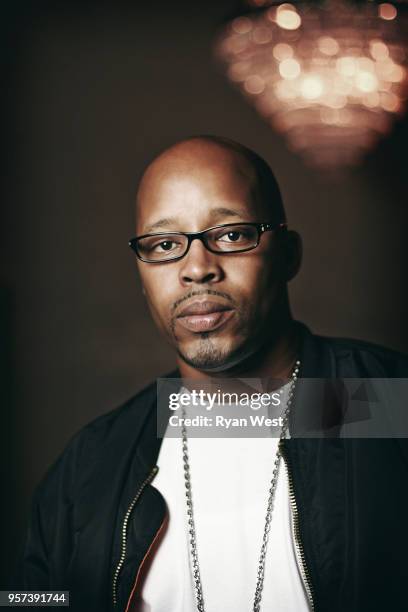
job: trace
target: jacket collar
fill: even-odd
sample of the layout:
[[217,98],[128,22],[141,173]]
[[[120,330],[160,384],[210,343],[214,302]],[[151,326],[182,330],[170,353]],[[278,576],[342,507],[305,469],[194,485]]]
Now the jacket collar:
[[300,349],[301,373],[301,378],[332,378],[336,377],[336,362],[334,354],[329,344],[323,337],[313,334],[306,325],[297,321],[296,324],[298,327],[301,340]]

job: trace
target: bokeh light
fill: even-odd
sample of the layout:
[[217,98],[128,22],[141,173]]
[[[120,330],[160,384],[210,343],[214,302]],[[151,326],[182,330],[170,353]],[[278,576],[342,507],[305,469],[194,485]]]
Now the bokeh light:
[[326,55],[336,55],[340,48],[339,43],[333,38],[329,36],[322,36],[317,40],[318,47],[321,52]]
[[289,44],[285,43],[279,43],[274,46],[273,51],[273,55],[277,60],[281,61],[285,59],[290,58],[292,57],[294,53],[293,49]]
[[286,79],[295,79],[301,72],[301,68],[299,63],[294,59],[289,58],[282,61],[279,66],[279,71],[282,77]]
[[311,100],[315,99],[322,95],[323,91],[323,84],[322,79],[315,75],[307,76],[302,80],[300,89],[302,94],[304,98]]
[[408,11],[406,16],[391,3],[376,4],[368,0],[356,4],[346,0],[324,0],[320,5],[283,3],[277,6],[270,0],[261,0],[257,12],[236,18],[225,29],[218,44],[218,54],[227,65],[227,75],[243,92],[272,127],[285,135],[290,149],[301,154],[307,162],[320,167],[345,165],[357,163],[364,153],[390,131],[394,118],[405,110],[408,96]]
[[244,83],[244,87],[246,91],[250,94],[259,94],[263,92],[265,88],[265,82],[260,76],[256,75],[252,75],[247,78]]
[[285,3],[278,7],[276,11],[276,17],[275,17],[277,25],[280,27],[287,30],[295,30],[300,27],[301,23],[301,18],[293,5]]
[[397,10],[395,6],[389,3],[384,3],[380,4],[378,9],[379,15],[382,19],[387,20],[392,20],[396,18],[397,14]]

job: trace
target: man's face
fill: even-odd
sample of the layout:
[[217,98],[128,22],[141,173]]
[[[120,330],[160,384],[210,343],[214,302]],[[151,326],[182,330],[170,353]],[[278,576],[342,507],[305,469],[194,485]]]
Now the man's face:
[[[150,264],[138,260],[138,267],[148,303],[155,322],[184,361],[196,368],[209,371],[221,371],[234,365],[260,348],[270,333],[279,316],[286,283],[284,270],[285,265],[281,240],[273,231],[262,234],[259,246],[248,252],[219,255],[208,251],[200,240],[193,240],[187,254],[181,260]],[[222,223],[259,222],[272,220],[268,207],[255,202],[249,174],[241,169],[238,163],[221,154],[210,159],[193,160],[189,157],[171,159],[147,173],[139,193],[136,235],[172,231],[198,232]],[[191,306],[196,313],[182,313]],[[149,228],[162,219],[161,225]]]

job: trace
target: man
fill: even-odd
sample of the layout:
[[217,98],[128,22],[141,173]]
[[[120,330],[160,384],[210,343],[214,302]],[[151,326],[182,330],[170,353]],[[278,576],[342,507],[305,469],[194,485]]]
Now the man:
[[[406,357],[366,343],[317,337],[291,316],[286,285],[299,270],[301,249],[299,236],[287,228],[279,189],[270,169],[255,153],[229,140],[210,136],[190,138],[166,150],[151,163],[142,177],[137,196],[136,237],[131,241],[149,308],[157,325],[177,354],[177,370],[168,376],[179,381],[175,388],[193,392],[187,380],[198,386],[218,379],[282,379],[291,381],[282,388],[285,418],[278,437],[232,444],[231,440],[191,439],[184,427],[183,440],[157,437],[156,384],[152,384],[120,408],[95,420],[77,434],[37,489],[18,587],[28,589],[70,589],[72,610],[141,610],[154,612],[208,610],[351,611],[406,610],[406,480],[408,455],[404,439],[341,439],[338,435],[339,417],[335,401],[323,402],[324,411],[313,402],[303,403],[296,395],[296,379],[405,378],[408,370]],[[313,422],[323,427],[323,437],[293,437],[310,408]]]

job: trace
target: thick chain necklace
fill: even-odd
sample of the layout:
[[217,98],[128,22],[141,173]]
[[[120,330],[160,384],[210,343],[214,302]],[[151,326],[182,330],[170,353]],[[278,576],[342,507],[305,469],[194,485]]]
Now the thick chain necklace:
[[[296,361],[291,377],[285,409],[282,414],[282,425],[272,473],[272,478],[270,484],[266,515],[259,560],[256,585],[252,612],[259,612],[264,580],[266,552],[270,527],[272,516],[273,505],[278,478],[281,455],[280,445],[286,434],[290,410],[293,398],[294,391],[300,367],[300,361]],[[196,536],[192,497],[191,478],[188,450],[187,431],[183,420],[183,425],[181,430],[182,436],[182,446],[186,501],[188,530],[190,547],[190,554],[192,566],[196,600],[196,604],[198,612],[205,612],[202,586],[198,558]],[[183,407],[182,412],[183,419],[185,416],[185,410]]]

